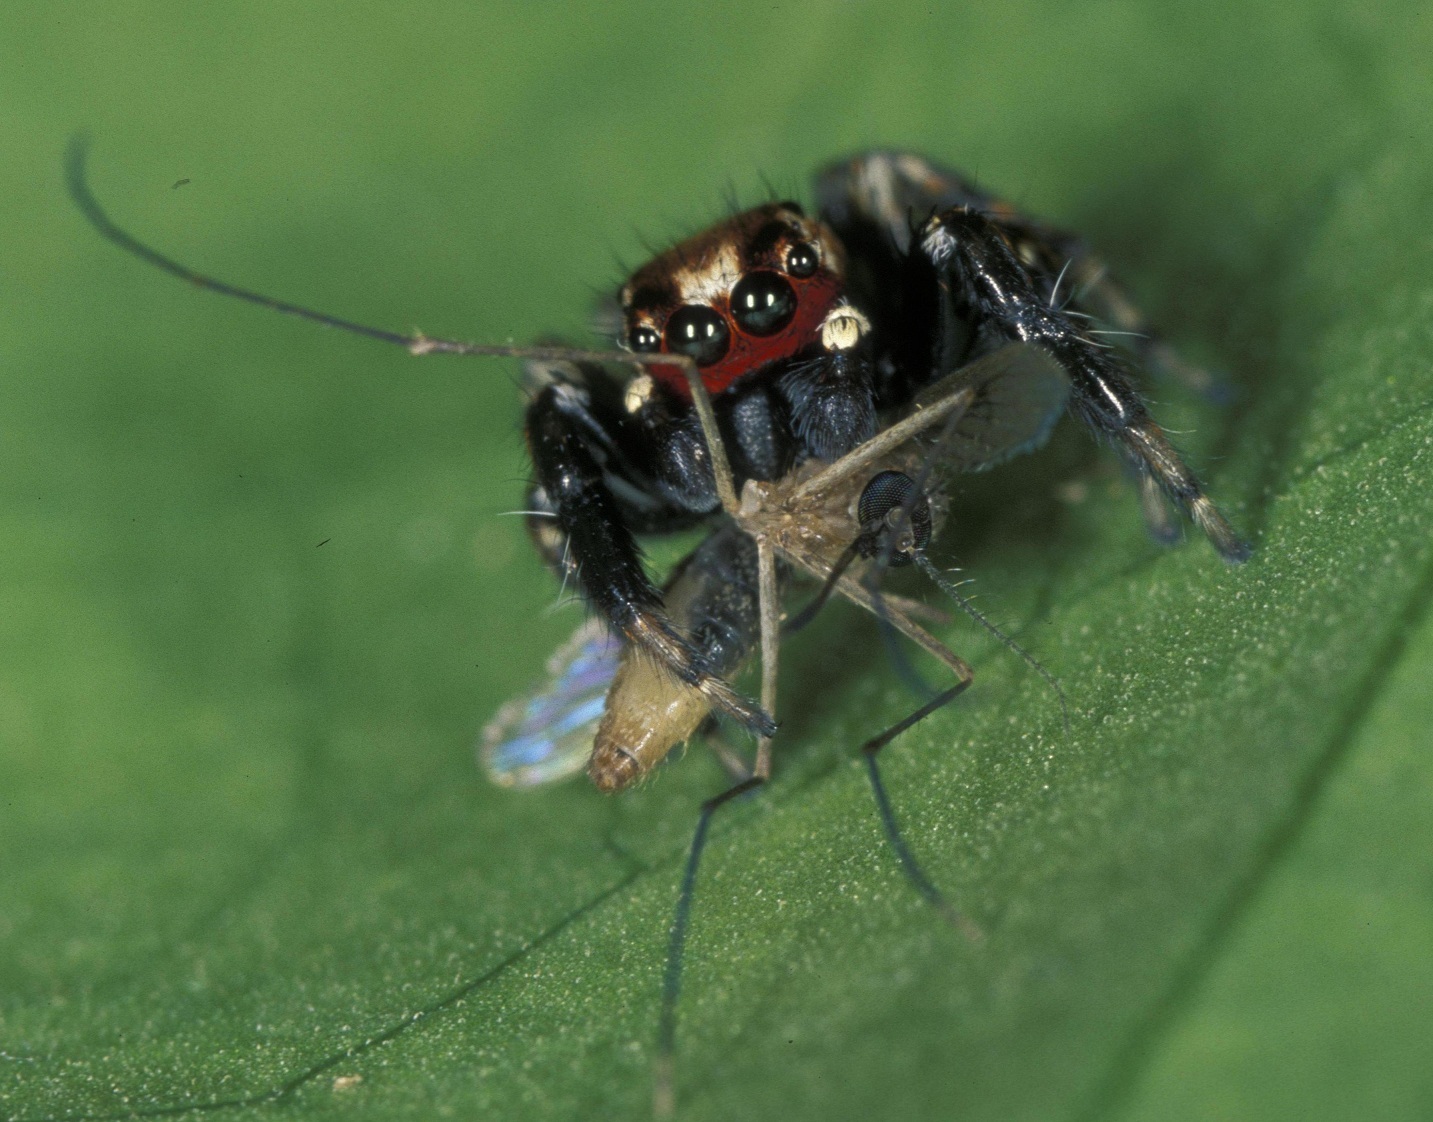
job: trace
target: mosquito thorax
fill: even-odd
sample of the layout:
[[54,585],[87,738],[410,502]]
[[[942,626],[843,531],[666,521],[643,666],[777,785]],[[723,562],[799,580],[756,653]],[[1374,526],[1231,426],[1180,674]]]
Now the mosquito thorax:
[[[633,352],[682,354],[696,361],[708,392],[718,393],[743,376],[821,343],[823,330],[843,293],[845,253],[835,235],[821,223],[806,217],[796,203],[782,202],[751,209],[669,249],[636,271],[620,292],[624,345]],[[650,374],[685,398],[690,392],[679,367],[652,366]]]

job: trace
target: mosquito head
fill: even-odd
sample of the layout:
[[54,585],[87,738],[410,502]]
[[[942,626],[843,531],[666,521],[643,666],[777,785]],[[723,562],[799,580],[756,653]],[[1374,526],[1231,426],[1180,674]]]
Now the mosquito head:
[[929,499],[919,491],[914,480],[902,471],[886,470],[875,475],[866,485],[858,501],[857,514],[862,530],[856,549],[865,558],[875,557],[888,552],[888,564],[897,567],[909,564],[929,545],[934,529]]

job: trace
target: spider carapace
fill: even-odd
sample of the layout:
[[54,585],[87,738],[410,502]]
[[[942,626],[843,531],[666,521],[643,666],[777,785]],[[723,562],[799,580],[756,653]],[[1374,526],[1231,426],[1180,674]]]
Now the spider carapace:
[[[1014,342],[1040,348],[1068,378],[1068,410],[1117,448],[1138,474],[1144,508],[1158,537],[1174,536],[1166,499],[1200,527],[1226,561],[1241,562],[1249,553],[1152,418],[1131,377],[1133,362],[1179,367],[1084,244],[983,193],[961,177],[912,154],[879,151],[833,165],[816,178],[817,218],[786,201],[741,212],[662,253],[636,271],[621,289],[622,346],[638,355],[681,355],[694,364],[710,401],[732,479],[731,506],[747,481],[779,481],[810,461],[832,462],[862,446],[953,371]],[[642,565],[635,535],[687,529],[722,508],[721,479],[684,366],[655,362],[628,379],[595,362],[530,363],[526,431],[536,475],[528,503],[530,531],[545,559],[567,579],[579,582],[587,599],[633,650],[681,683],[647,708],[671,704],[687,690],[689,714],[657,739],[668,742],[711,705],[765,737],[773,730],[769,712],[736,694],[724,680],[755,642],[754,615],[732,590],[743,587],[741,549],[709,550],[721,572],[694,574],[729,586],[727,596],[687,606],[677,627]],[[588,772],[602,789],[619,790],[647,773],[671,744],[634,750],[610,729],[599,737]],[[1101,321],[1132,340],[1126,351],[1098,337]],[[1047,424],[1028,436],[1020,451],[1042,439]],[[648,711],[624,735],[652,725]]]

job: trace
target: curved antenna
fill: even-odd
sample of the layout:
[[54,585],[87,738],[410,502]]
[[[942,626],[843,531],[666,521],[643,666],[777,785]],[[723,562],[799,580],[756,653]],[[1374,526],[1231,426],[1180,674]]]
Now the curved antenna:
[[1003,632],[976,608],[940,570],[923,551],[915,551],[915,561],[924,573],[971,618],[1033,669],[1055,691],[1061,710],[1064,732],[1067,742],[1070,736],[1071,726],[1067,697],[1060,683],[1038,660]]
[[358,323],[236,286],[193,270],[133,236],[112,220],[88,186],[87,170],[89,142],[83,134],[71,139],[65,156],[65,174],[68,193],[88,222],[101,236],[124,251],[169,274],[198,287],[283,314],[403,347],[414,355],[445,354],[517,358],[544,361],[614,362],[639,367],[656,365],[677,366],[686,371],[695,371],[695,365],[688,356],[677,354],[640,354],[619,350],[594,350],[551,346],[525,347],[475,343],[429,337],[420,333],[405,334]]

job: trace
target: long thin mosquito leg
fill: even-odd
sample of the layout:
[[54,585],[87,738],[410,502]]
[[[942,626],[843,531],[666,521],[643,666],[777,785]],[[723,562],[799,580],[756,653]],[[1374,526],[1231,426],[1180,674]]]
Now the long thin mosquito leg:
[[675,1063],[676,1011],[681,989],[685,943],[699,866],[706,843],[711,820],[716,810],[728,802],[762,785],[766,779],[754,774],[703,803],[686,864],[670,931],[668,952],[664,975],[656,1057],[653,1070],[653,1113],[658,1120],[672,1118],[675,1110]]
[[733,782],[744,780],[751,775],[751,767],[738,751],[721,738],[721,732],[713,731],[706,735],[706,747],[711,748],[712,754],[727,774],[727,778]]
[[725,741],[720,725],[712,718],[700,731],[703,741],[715,757],[732,782],[743,781],[751,775],[752,768],[736,748]]
[[878,595],[861,588],[871,598],[869,603],[857,601],[879,616],[883,625],[897,628],[947,665],[957,677],[956,684],[937,694],[904,719],[865,743],[862,749],[882,825],[906,875],[920,894],[950,923],[973,941],[983,937],[979,928],[950,904],[935,886],[914,856],[901,832],[883,783],[876,758],[879,751],[902,733],[963,693],[973,681],[973,672],[967,663],[889,604],[882,602]]
[[[739,509],[733,476],[723,441],[718,428],[709,395],[694,362],[687,358],[683,371],[692,394],[694,404],[711,457],[718,495],[725,513],[735,515]],[[663,359],[687,356],[672,356],[662,355]]]
[[888,658],[897,676],[917,698],[931,698],[938,692],[926,682],[911,660],[901,644],[897,628],[890,618],[890,598],[870,579],[872,575],[868,573],[864,582],[870,591],[875,614],[878,621],[878,630]]
[[[966,409],[975,398],[975,391],[968,386],[925,408],[921,409],[885,430],[804,483],[793,492],[791,500],[799,502],[816,495],[843,481],[894,449],[957,411]],[[985,362],[1000,358],[1006,354],[1003,350],[980,361]]]
[[802,630],[813,621],[828,601],[840,578],[859,555],[858,543],[854,543],[844,550],[832,568],[815,597],[793,617],[787,620],[782,627],[782,635],[792,635]]
[[944,663],[956,677],[956,684],[937,694],[904,719],[865,743],[862,749],[882,825],[906,875],[920,894],[950,923],[973,941],[983,937],[979,928],[946,900],[920,865],[903,837],[882,780],[876,758],[880,750],[902,733],[964,692],[973,680],[973,672],[966,662],[909,618],[907,614],[859,582],[847,577],[839,577],[837,583],[842,594],[876,615],[884,627],[894,627]]
[[878,605],[872,592],[859,582],[845,575],[838,582],[838,590],[843,596],[867,610],[880,619],[886,621],[948,667],[958,679],[967,680],[973,677],[973,672],[967,663],[887,599]]
[[[683,877],[670,935],[659,1026],[658,1049],[654,1072],[654,1114],[659,1119],[672,1117],[675,1108],[674,1065],[677,1002],[680,994],[685,941],[700,860],[705,847],[710,821],[717,808],[766,782],[771,772],[771,738],[760,738],[753,774],[703,804]],[[780,633],[780,609],[775,550],[765,537],[757,537],[762,663],[762,708],[773,713],[777,695]]]
[[954,617],[948,612],[917,599],[894,593],[883,591],[882,596],[885,601],[912,619],[935,625],[949,625]]
[[[775,553],[769,540],[764,537],[757,537],[759,584],[761,652],[762,658],[762,708],[766,713],[774,715],[777,691],[781,629],[780,618],[780,602],[777,581]],[[759,739],[753,776],[763,780],[769,777],[771,770],[771,737],[764,735]]]
[[983,933],[976,924],[957,910],[936,887],[913,854],[900,829],[879,770],[877,757],[881,749],[910,727],[952,701],[967,689],[972,679],[968,678],[942,692],[904,719],[861,746],[882,825],[907,877],[925,900],[930,904],[952,925],[974,942],[983,939]]

